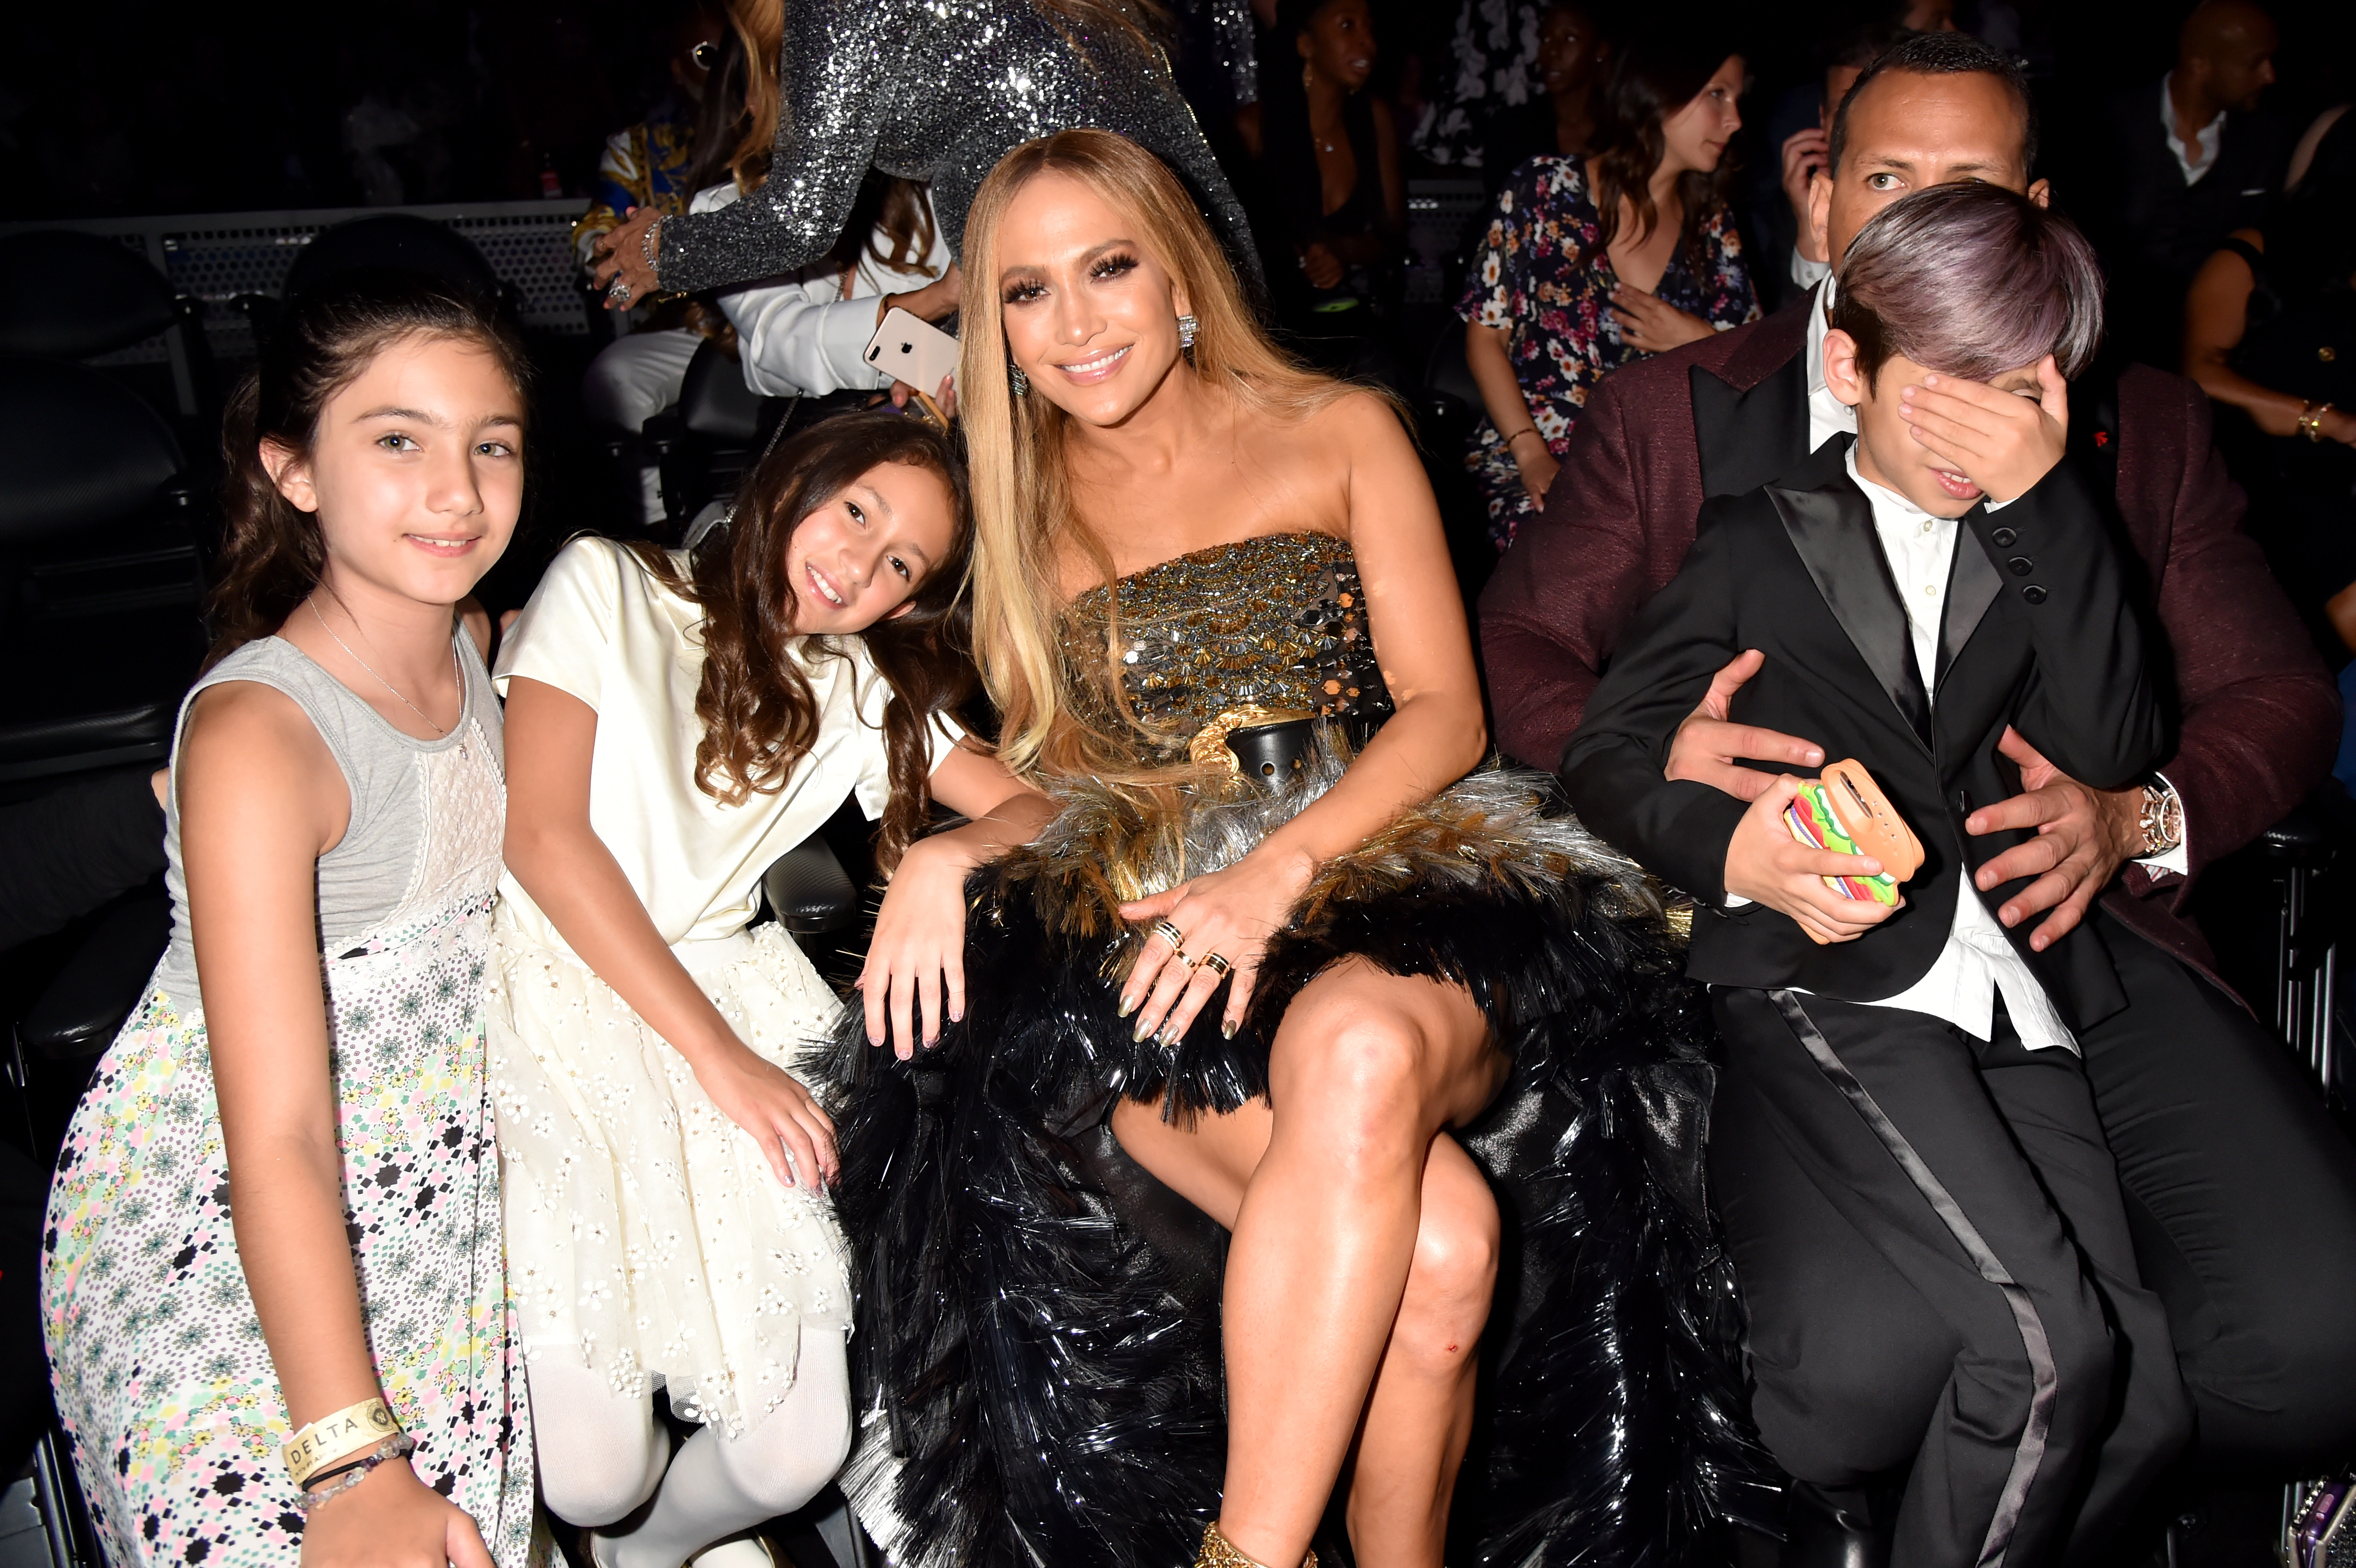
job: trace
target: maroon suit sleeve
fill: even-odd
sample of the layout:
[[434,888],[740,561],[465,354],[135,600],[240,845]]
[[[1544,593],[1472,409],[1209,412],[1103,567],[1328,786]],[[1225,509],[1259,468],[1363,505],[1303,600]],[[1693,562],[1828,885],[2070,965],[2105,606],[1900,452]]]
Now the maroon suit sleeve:
[[1554,771],[1600,677],[1601,667],[1631,616],[1663,584],[1649,559],[1644,469],[1635,424],[1650,421],[1645,446],[1668,445],[1677,436],[1658,427],[1682,422],[1690,447],[1691,408],[1680,398],[1675,407],[1632,407],[1621,390],[1624,376],[1601,382],[1585,405],[1542,514],[1526,519],[1481,597],[1479,624],[1497,745],[1506,755],[1541,769]]
[[[2123,437],[2180,440],[2174,464],[2142,458],[2136,502],[2172,515],[2158,595],[2158,615],[2174,656],[2183,723],[2178,750],[2159,769],[2178,791],[2186,814],[2189,868],[2194,877],[2210,862],[2238,848],[2289,811],[2323,778],[2332,759],[2340,727],[2339,697],[2295,612],[2276,582],[2256,543],[2241,531],[2246,500],[2212,445],[2209,402],[2192,384],[2172,376],[2133,372],[2122,380],[2122,404],[2133,398],[2136,418],[2123,421]],[[2151,875],[2133,865],[2123,879],[2127,891],[2181,912],[2193,880]],[[2122,463],[2143,455],[2122,449]]]

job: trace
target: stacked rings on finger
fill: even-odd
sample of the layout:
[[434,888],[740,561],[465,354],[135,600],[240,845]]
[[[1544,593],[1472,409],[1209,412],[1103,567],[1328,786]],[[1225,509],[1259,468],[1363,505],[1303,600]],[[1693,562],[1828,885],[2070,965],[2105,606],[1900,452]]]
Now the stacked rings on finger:
[[1233,966],[1229,960],[1220,954],[1215,952],[1205,955],[1198,961],[1200,966],[1210,971],[1220,978],[1225,978],[1232,972]]
[[1172,922],[1166,918],[1157,922],[1151,929],[1151,934],[1158,935],[1167,942],[1175,954],[1183,948],[1183,933]]

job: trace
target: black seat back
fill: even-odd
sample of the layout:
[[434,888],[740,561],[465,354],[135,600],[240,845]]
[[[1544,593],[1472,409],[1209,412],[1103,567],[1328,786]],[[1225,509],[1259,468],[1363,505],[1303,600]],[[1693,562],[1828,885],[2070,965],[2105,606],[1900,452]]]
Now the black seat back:
[[683,431],[722,447],[747,447],[760,441],[764,400],[746,387],[740,360],[709,338],[699,347],[684,376],[676,408]]
[[129,520],[172,498],[187,470],[181,449],[166,421],[144,400],[102,373],[68,361],[0,357],[0,550],[46,542]]
[[171,327],[178,318],[172,287],[148,262],[116,239],[67,230],[39,230],[0,240],[0,353],[75,360],[110,353],[152,338]]

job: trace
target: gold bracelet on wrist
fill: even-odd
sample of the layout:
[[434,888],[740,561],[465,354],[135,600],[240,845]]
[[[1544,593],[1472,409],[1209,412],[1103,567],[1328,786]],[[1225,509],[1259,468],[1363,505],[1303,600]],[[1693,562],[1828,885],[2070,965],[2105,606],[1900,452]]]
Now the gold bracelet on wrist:
[[2302,411],[2297,421],[2297,432],[2313,443],[2319,443],[2323,439],[2322,423],[2324,416],[2336,411],[2334,405],[2328,400],[2319,403],[2308,401],[2303,403]]
[[305,1489],[311,1478],[337,1461],[374,1448],[402,1435],[402,1430],[380,1396],[373,1396],[304,1426],[284,1448],[284,1457],[290,1476],[298,1491]]

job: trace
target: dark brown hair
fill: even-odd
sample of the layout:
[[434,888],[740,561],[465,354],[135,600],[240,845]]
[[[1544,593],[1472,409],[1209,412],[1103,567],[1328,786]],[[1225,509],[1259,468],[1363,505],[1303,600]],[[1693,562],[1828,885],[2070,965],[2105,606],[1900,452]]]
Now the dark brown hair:
[[264,343],[259,359],[226,401],[223,432],[223,538],[207,607],[212,643],[202,667],[209,669],[239,646],[273,633],[317,586],[327,560],[316,517],[298,509],[282,495],[262,461],[260,447],[267,440],[307,458],[326,404],[364,373],[376,356],[395,344],[414,337],[455,339],[477,347],[493,357],[521,396],[530,390],[529,363],[519,336],[496,315],[492,304],[456,283],[415,272],[357,271],[337,275],[294,300]]
[[[787,562],[787,546],[798,526],[863,475],[883,464],[905,464],[935,474],[949,492],[955,528],[952,548],[921,581],[905,613],[875,624],[861,635],[892,694],[884,722],[892,795],[877,832],[877,866],[888,873],[927,822],[931,720],[969,696],[974,687],[962,605],[972,515],[963,464],[950,437],[914,417],[863,411],[833,416],[780,444],[758,464],[737,496],[733,519],[698,543],[684,575],[671,554],[650,543],[631,547],[653,576],[701,608],[704,664],[695,708],[705,727],[696,752],[696,784],[711,798],[736,805],[755,793],[776,793],[819,737],[817,701],[795,654],[797,591]],[[849,656],[830,640],[814,640],[805,656]]]
[[[1596,187],[1591,196],[1600,217],[1600,243],[1607,250],[1617,235],[1622,198],[1632,208],[1640,234],[1649,235],[1660,219],[1650,185],[1665,155],[1665,123],[1696,98],[1736,50],[1708,26],[1676,28],[1657,25],[1616,48],[1599,103],[1601,123],[1595,159]],[[1679,251],[1690,269],[1698,272],[1706,265],[1702,230],[1710,218],[1723,206],[1731,161],[1724,156],[1713,171],[1688,170],[1678,177],[1677,193],[1682,210]]]
[[2064,379],[2074,379],[2093,359],[2103,333],[2103,273],[2092,246],[2068,219],[1994,184],[1967,180],[1936,186],[1892,202],[1864,225],[1841,261],[1829,323],[1857,342],[1859,368],[1869,384],[1891,357],[1901,356],[1938,373],[1979,382],[2036,363],[2051,353]]

